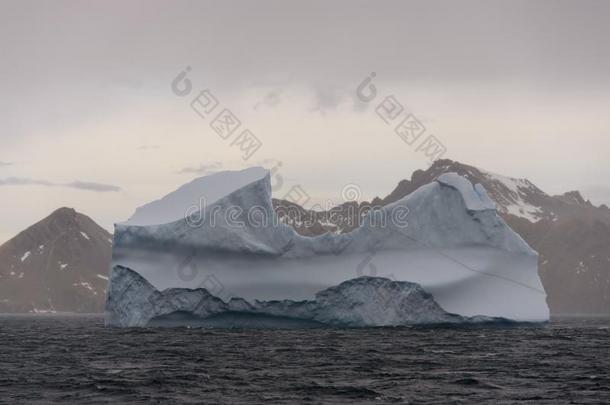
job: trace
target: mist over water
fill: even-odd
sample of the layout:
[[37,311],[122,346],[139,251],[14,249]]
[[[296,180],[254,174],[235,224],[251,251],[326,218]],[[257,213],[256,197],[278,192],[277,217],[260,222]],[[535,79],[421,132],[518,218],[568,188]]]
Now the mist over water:
[[262,330],[175,328],[104,329],[102,316],[46,316],[2,315],[0,319],[0,402],[45,404],[54,401],[65,403],[106,403],[120,401],[134,404],[157,403],[362,403],[533,402],[551,404],[576,403],[608,403],[610,399],[610,359],[609,318],[559,319],[539,326],[417,327],[350,329],[298,329]]

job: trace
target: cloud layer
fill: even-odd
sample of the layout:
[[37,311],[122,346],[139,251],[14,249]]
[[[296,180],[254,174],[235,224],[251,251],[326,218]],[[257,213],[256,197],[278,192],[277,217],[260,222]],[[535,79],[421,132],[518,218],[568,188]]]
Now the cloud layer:
[[211,174],[220,170],[224,167],[222,162],[213,162],[208,164],[202,164],[196,167],[186,167],[179,171],[179,174],[187,174],[206,175]]
[[65,187],[82,190],[98,192],[116,192],[121,191],[121,188],[117,186],[85,181],[76,181],[68,183],[55,183],[45,180],[27,178],[9,177],[10,178],[0,179],[0,186],[15,186],[34,185],[52,187]]
[[[446,157],[515,177],[527,177],[552,195],[610,179],[610,50],[608,46],[610,2],[551,0],[530,1],[464,0],[458,2],[430,0],[372,2],[368,0],[241,1],[126,0],[120,3],[61,0],[51,2],[0,2],[0,48],[8,63],[0,63],[0,112],[0,182],[11,195],[0,200],[0,235],[15,234],[63,204],[76,207],[110,230],[114,222],[127,218],[135,207],[162,196],[192,178],[223,170],[264,163],[286,182],[280,197],[294,184],[301,184],[317,201],[338,198],[345,182],[358,183],[366,199],[385,194],[416,169],[425,169],[430,162],[417,148],[404,142],[377,112],[383,98],[392,95],[413,114],[447,147]],[[232,137],[222,139],[210,126],[218,111],[228,107],[243,123]],[[244,127],[252,131],[264,144],[257,154],[246,162],[238,145],[231,144]],[[220,103],[212,116],[201,118],[190,105],[196,95],[208,88]],[[355,96],[355,88],[374,72],[378,98],[367,103]],[[171,81],[188,66],[193,67],[188,76],[193,91],[186,97],[171,91]],[[101,184],[81,179],[98,179],[111,184]],[[608,193],[594,190],[601,201]]]

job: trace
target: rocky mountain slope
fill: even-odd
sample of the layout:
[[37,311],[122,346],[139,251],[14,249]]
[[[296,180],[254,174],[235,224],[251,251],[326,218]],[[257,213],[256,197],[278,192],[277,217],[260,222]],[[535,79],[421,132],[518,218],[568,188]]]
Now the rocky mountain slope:
[[[391,193],[384,197],[361,203],[354,209],[348,209],[356,203],[349,202],[325,212],[313,212],[305,210],[304,218],[311,218],[308,222],[293,219],[282,213],[289,212],[294,216],[294,208],[288,210],[292,203],[281,200],[274,200],[274,205],[286,223],[291,224],[300,234],[309,235],[332,231],[342,233],[349,232],[359,225],[362,213],[374,207],[384,206],[398,200],[446,172],[455,172],[469,179],[473,184],[481,183],[495,203],[498,211],[512,229],[518,232],[540,255],[539,272],[548,297],[548,303],[553,314],[610,314],[610,209],[604,205],[597,207],[584,200],[578,191],[571,191],[559,196],[551,196],[526,179],[517,179],[496,174],[471,166],[445,159],[437,161],[426,170],[416,170],[409,180],[402,180]],[[409,215],[418,215],[414,212]]]
[[44,219],[23,231],[0,247],[0,312],[103,312],[112,244],[112,236],[88,217],[68,208],[60,208]]

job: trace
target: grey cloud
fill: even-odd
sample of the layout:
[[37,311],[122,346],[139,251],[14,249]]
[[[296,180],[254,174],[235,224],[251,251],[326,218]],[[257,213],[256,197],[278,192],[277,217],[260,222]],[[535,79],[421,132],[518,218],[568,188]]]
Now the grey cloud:
[[53,186],[58,185],[44,180],[40,180],[25,178],[10,177],[5,179],[0,179],[0,185],[34,185]]
[[205,175],[210,174],[222,169],[223,165],[222,162],[213,162],[208,164],[202,164],[197,167],[187,167],[183,169],[178,172],[180,174],[192,174]]
[[99,192],[117,192],[121,190],[121,188],[117,186],[98,183],[78,181],[73,181],[75,182],[64,184],[62,186],[78,189]]
[[[0,108],[8,118],[1,123],[2,137],[17,140],[42,128],[60,133],[67,127],[106,115],[130,100],[126,95],[139,92],[110,92],[109,88],[141,89],[141,93],[153,97],[168,95],[167,84],[187,63],[194,67],[191,78],[195,87],[208,86],[230,92],[246,83],[290,81],[313,86],[323,81],[345,86],[354,86],[373,69],[387,82],[447,84],[464,83],[474,87],[503,82],[554,89],[602,92],[609,85],[610,49],[607,44],[610,27],[607,23],[610,2],[541,0],[537,2],[517,1],[509,2],[478,0],[450,1],[395,1],[373,2],[362,0],[287,2],[263,0],[254,5],[249,2],[179,1],[171,6],[160,0],[148,0],[144,17],[140,1],[127,1],[119,7],[113,2],[101,2],[92,8],[88,3],[59,0],[52,7],[33,2],[0,2],[0,47],[13,57],[13,63],[0,65],[0,77],[5,78]],[[335,97],[322,95],[317,110],[337,104]],[[90,21],[90,24],[70,24],[60,31],[54,27],[65,25],[68,13],[75,21]],[[96,94],[96,103],[82,103],[92,95]],[[42,86],[31,77],[45,78]],[[23,115],[36,116],[36,120],[25,119]],[[121,19],[114,18],[120,8]],[[356,112],[365,107],[356,104]],[[62,88],[62,92],[48,90]]]
[[325,114],[327,111],[334,110],[347,98],[347,93],[346,91],[328,88],[316,88],[315,93],[314,106],[309,110],[315,112],[319,112]]
[[[159,0],[146,2],[150,10],[145,19],[139,2],[126,2],[120,6],[121,18],[108,23],[106,18],[116,14],[118,6],[112,2],[101,4],[93,9],[86,3],[58,1],[51,7],[41,7],[35,3],[6,4],[1,15],[8,50],[19,48],[30,51],[27,59],[15,63],[15,72],[26,77],[32,68],[31,58],[44,58],[54,74],[58,65],[65,68],[59,72],[64,76],[103,74],[106,80],[135,87],[176,60],[190,56],[190,64],[209,66],[210,76],[222,81],[236,80],[238,75],[250,79],[288,72],[297,77],[326,77],[331,73],[343,78],[346,72],[359,72],[357,77],[375,67],[387,77],[429,77],[433,79],[496,77],[520,75],[538,79],[550,75],[580,81],[602,77],[607,81],[608,57],[606,17],[610,6],[607,2],[593,1],[572,2],[568,1],[513,2],[466,0],[458,2],[436,1],[397,1],[373,2],[361,0],[286,2],[263,0],[254,6],[248,2],[179,1],[171,7]],[[55,25],[64,23],[67,9],[77,18],[87,19],[94,15],[100,20],[90,24],[71,25],[64,30],[54,30]],[[125,60],[127,67],[120,76],[107,74],[114,71],[116,60]],[[37,22],[36,17],[45,22],[32,31],[25,22]],[[12,18],[16,9],[33,20]],[[10,44],[10,37],[21,33],[19,44]],[[49,48],[44,39],[58,45]],[[119,41],[126,36],[132,37],[132,41]],[[208,35],[212,40],[202,41]]]
[[353,96],[353,111],[357,113],[362,113],[367,111],[370,103],[366,103],[362,101],[355,96]]
[[55,183],[45,180],[26,178],[11,177],[4,179],[0,179],[0,186],[11,186],[34,185],[53,187],[66,187],[76,189],[98,192],[117,192],[121,190],[121,188],[117,186],[98,183],[90,182],[76,181],[69,183]]
[[274,107],[279,104],[281,100],[280,97],[282,93],[281,89],[277,89],[269,92],[264,96],[262,100],[256,103],[253,108],[256,110],[263,106]]

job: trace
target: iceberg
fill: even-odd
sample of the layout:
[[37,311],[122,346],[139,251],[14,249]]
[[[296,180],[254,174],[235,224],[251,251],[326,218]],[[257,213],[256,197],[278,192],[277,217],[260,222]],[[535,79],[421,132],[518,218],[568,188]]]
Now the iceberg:
[[[227,176],[221,191],[206,189],[206,181],[200,180],[186,192],[180,189],[164,198],[176,203],[161,205],[164,216],[156,221],[150,204],[136,213],[148,212],[147,221],[115,224],[112,271],[108,289],[106,324],[112,326],[143,326],[156,324],[161,320],[207,319],[215,325],[232,324],[238,315],[257,316],[255,323],[268,316],[330,325],[373,326],[455,322],[502,318],[517,321],[539,322],[550,319],[546,296],[537,272],[538,254],[499,217],[484,188],[455,173],[446,173],[394,203],[372,210],[365,215],[360,226],[351,232],[337,235],[329,233],[314,237],[301,236],[291,227],[278,220],[272,205],[269,172],[258,168]],[[379,294],[390,297],[385,306],[378,305]],[[200,206],[201,197],[207,195],[206,206]],[[419,298],[407,305],[407,296]]]

